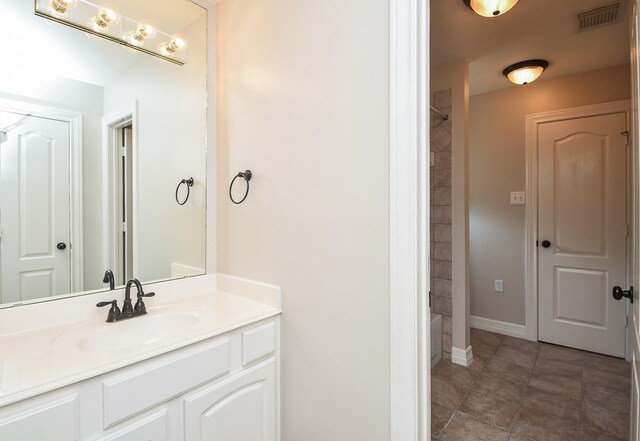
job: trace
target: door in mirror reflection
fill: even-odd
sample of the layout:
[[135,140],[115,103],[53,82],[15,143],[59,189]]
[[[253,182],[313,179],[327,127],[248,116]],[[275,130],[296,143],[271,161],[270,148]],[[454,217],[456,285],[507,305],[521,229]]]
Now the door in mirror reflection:
[[70,183],[69,122],[8,112],[0,112],[0,130],[5,134],[0,145],[0,222],[2,234],[0,241],[0,275],[2,282],[2,302],[19,302],[41,297],[71,292],[71,275],[70,210],[69,191]]

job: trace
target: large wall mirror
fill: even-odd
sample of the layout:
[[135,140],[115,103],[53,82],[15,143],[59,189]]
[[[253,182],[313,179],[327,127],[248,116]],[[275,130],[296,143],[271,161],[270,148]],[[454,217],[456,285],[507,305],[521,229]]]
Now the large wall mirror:
[[[207,10],[188,0],[108,0],[109,5],[83,0],[0,0],[0,40],[4,42],[0,75],[0,307],[49,299],[109,288],[104,275],[110,269],[118,287],[134,276],[147,283],[205,273],[206,167],[207,110],[206,61]],[[91,27],[95,32],[85,32],[83,26]]]

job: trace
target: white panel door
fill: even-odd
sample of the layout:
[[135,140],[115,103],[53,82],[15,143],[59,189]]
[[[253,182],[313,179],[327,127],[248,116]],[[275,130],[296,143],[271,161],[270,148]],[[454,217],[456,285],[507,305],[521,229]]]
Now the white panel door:
[[[632,73],[632,150],[631,155],[632,167],[632,208],[631,283],[636,289],[640,288],[640,114],[639,110],[640,100],[640,61],[639,57],[640,37],[640,23],[639,16],[640,0],[637,0],[634,5],[631,32],[632,57],[631,61]],[[632,356],[632,380],[631,403],[630,426],[631,441],[640,441],[640,383],[640,301],[636,291],[632,311],[631,325],[629,333]]]
[[538,141],[539,167],[538,231],[539,291],[539,340],[620,357],[625,355],[625,337],[626,319],[625,304],[614,300],[611,294],[613,286],[626,284],[627,189],[627,137],[621,133],[627,130],[626,113],[616,113],[605,115],[552,122],[539,125]]
[[44,118],[28,117],[0,111],[0,122],[4,128],[17,120],[20,124],[8,132],[8,140],[0,146],[0,224],[3,232],[0,241],[0,264],[2,284],[2,303],[15,302],[70,292],[70,196],[69,155],[70,139],[68,123]]
[[275,360],[273,359],[245,371],[238,376],[198,391],[185,398],[185,441],[275,441],[277,437],[276,385]]

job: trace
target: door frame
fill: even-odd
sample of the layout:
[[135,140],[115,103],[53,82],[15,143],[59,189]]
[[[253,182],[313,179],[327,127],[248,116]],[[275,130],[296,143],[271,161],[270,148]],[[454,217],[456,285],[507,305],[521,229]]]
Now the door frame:
[[390,215],[390,419],[390,441],[426,441],[430,439],[430,314],[428,297],[429,287],[429,150],[428,145],[430,125],[429,104],[429,0],[390,0],[390,38],[389,65],[390,99],[389,103]]
[[83,214],[83,117],[82,113],[56,107],[30,103],[12,99],[0,98],[0,110],[69,123],[70,185],[70,215],[69,219],[71,244],[69,248],[70,252],[70,293],[84,291]]
[[134,233],[132,238],[133,257],[132,262],[134,275],[139,273],[139,235],[134,232],[139,232],[139,175],[138,171],[139,163],[138,122],[138,104],[136,100],[105,115],[102,122],[103,132],[103,265],[105,269],[109,268],[115,271],[116,258],[118,251],[116,240],[118,236],[120,222],[117,218],[117,184],[114,178],[118,156],[119,146],[114,145],[118,138],[118,131],[129,124],[133,125],[131,162],[132,168],[132,204],[131,229]]
[[[619,113],[626,113],[627,127],[630,127],[630,117],[631,101],[627,99],[618,101],[559,110],[534,114],[526,116],[526,188],[527,202],[525,208],[526,217],[525,232],[525,266],[526,330],[526,339],[534,341],[538,341],[538,264],[536,243],[538,238],[538,125],[545,123]],[[627,264],[625,269],[628,277],[628,268],[629,262],[628,255],[630,234],[627,238]],[[627,223],[629,224],[628,216],[629,212],[629,198],[627,198]],[[629,177],[626,184],[630,185]],[[627,356],[629,348],[627,343]]]

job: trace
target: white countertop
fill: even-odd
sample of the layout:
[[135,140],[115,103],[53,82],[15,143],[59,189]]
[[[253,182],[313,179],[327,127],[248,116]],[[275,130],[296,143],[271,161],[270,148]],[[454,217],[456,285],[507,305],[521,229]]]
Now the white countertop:
[[[253,300],[257,297],[241,292],[238,296],[218,289],[240,287],[239,291],[252,291],[249,282],[231,278],[223,283],[218,283],[215,290],[211,290],[194,295],[171,295],[163,299],[161,288],[155,287],[157,296],[146,300],[148,314],[116,323],[105,323],[108,307],[102,308],[99,314],[94,314],[78,321],[0,335],[0,407],[105,373],[221,334],[282,313],[278,304]],[[94,332],[125,325],[134,332],[136,326],[145,326],[147,318],[161,323],[158,315],[169,311],[197,312],[199,319],[196,324],[175,335],[166,336],[161,341],[148,343],[138,347],[118,348],[104,351],[100,348],[85,350],[78,349],[76,345],[67,343],[76,336],[90,335]],[[120,296],[115,295],[121,304]]]

